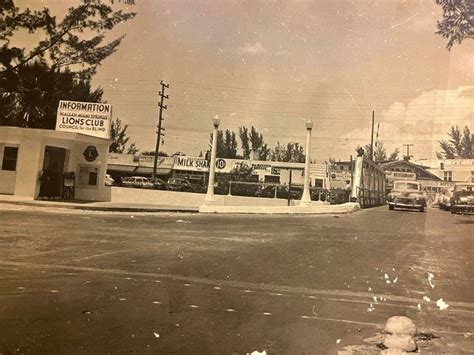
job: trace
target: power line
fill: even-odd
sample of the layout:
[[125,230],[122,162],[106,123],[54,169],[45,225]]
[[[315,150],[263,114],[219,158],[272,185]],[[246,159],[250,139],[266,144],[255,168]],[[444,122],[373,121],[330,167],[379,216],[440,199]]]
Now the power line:
[[[222,107],[210,106],[201,106],[194,104],[178,103],[174,103],[169,106],[174,106],[193,109],[209,111],[218,111],[232,113],[243,113],[266,114],[288,115],[309,116],[314,117],[319,115],[309,112],[292,112],[276,111],[250,110],[238,109],[230,107],[226,108]],[[339,120],[339,117],[349,117],[353,118],[349,121],[355,121],[358,119],[354,119],[355,115],[335,115],[333,116],[319,113],[322,119],[328,119]],[[411,117],[425,117],[432,118],[432,115],[408,115]],[[464,117],[468,115],[443,115],[443,117]],[[389,115],[384,115],[384,117],[392,117],[399,118],[400,116]]]
[[[284,95],[315,95],[348,96],[348,94],[346,93],[323,91],[298,91],[263,89],[259,89],[247,87],[229,86],[212,83],[205,84],[201,83],[195,83],[183,81],[177,81],[173,84],[178,87],[204,88],[217,90],[218,89],[226,89],[232,91],[237,91],[254,92]],[[153,85],[158,82],[157,80],[145,79],[124,79],[115,81],[115,79],[102,79],[98,78],[92,80],[96,82],[103,82],[117,85],[121,83],[128,85],[138,83],[149,83],[149,85]],[[399,93],[351,93],[351,95],[355,97],[359,96],[368,97],[382,97],[405,96],[410,97],[414,94],[408,94],[404,91]],[[424,95],[440,96],[453,95],[459,95],[459,93],[452,90],[446,90],[442,92],[433,92],[433,90],[424,93]]]
[[[217,100],[220,102],[241,103],[246,104],[265,105],[296,106],[306,108],[321,108],[319,107],[335,109],[341,108],[342,109],[354,108],[354,104],[322,103],[287,101],[283,102],[280,100],[264,100],[260,99],[254,100],[240,99],[236,97],[197,96],[195,95],[176,94],[173,96],[185,99],[198,100]],[[383,104],[358,104],[358,108],[387,107],[387,110],[394,111],[401,111],[424,110],[431,108],[438,110],[442,109],[463,108],[472,108],[472,106],[460,106],[453,103],[451,104],[435,104],[428,103],[426,104],[418,104],[410,105],[405,108],[391,108],[390,106]],[[135,95],[140,95],[142,94],[125,93],[127,94],[111,93],[106,96],[111,96],[118,95],[122,96]],[[141,103],[145,104],[149,101],[135,101],[127,101],[127,103]],[[155,95],[151,91],[148,95]]]

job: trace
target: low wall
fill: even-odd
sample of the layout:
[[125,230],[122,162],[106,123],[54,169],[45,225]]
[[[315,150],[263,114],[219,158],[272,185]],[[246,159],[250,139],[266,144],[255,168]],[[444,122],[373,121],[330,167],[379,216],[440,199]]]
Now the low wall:
[[[112,187],[112,191],[111,202],[118,203],[136,203],[162,205],[179,206],[200,207],[204,202],[205,194],[199,193],[180,192],[161,190],[140,189],[134,188]],[[287,200],[283,199],[234,196],[220,195],[215,195],[216,205],[225,206],[287,206]],[[291,201],[293,205],[295,201]]]

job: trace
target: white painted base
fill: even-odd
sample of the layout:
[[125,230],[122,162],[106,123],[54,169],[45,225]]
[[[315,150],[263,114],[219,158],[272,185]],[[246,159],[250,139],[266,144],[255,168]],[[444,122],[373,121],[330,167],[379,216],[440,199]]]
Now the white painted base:
[[360,205],[357,203],[346,203],[341,205],[313,204],[309,206],[221,206],[215,205],[211,206],[207,205],[202,205],[198,208],[200,213],[213,213],[236,214],[342,214],[351,213],[360,210]]

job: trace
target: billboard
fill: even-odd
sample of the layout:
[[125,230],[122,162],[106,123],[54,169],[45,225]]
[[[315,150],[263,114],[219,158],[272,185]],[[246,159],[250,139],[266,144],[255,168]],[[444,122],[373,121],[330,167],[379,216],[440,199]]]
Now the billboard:
[[56,131],[61,131],[77,133],[108,139],[110,138],[110,129],[112,110],[111,105],[102,103],[81,102],[60,100],[57,111],[56,126]]
[[[188,171],[194,171],[209,172],[209,162],[205,158],[201,157],[175,156],[173,169],[177,170]],[[239,165],[248,163],[244,160],[238,159],[216,158],[216,173],[228,173]]]

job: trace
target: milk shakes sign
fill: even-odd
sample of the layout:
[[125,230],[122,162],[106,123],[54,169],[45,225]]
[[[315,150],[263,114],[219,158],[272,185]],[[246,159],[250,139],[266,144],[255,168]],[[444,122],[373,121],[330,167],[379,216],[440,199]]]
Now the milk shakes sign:
[[60,100],[57,112],[56,129],[58,131],[63,131],[80,133],[97,137],[109,139],[110,137],[110,124],[112,111],[112,107],[108,104],[98,103],[67,101]]

